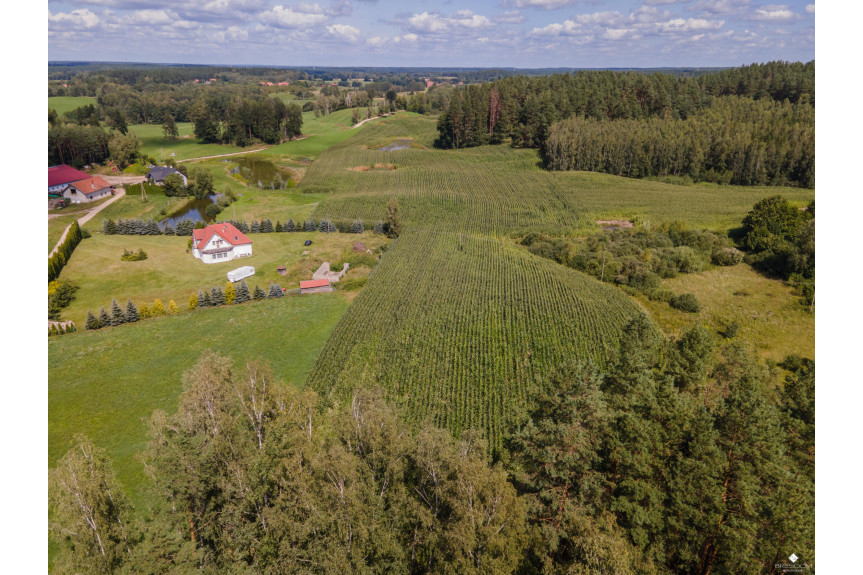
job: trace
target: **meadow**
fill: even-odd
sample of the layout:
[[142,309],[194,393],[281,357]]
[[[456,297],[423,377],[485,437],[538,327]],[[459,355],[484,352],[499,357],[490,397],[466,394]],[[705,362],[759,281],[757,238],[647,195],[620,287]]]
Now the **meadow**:
[[52,466],[68,448],[75,433],[85,433],[108,451],[121,482],[140,510],[144,501],[145,471],[134,456],[146,443],[146,423],[154,409],[176,410],[182,374],[196,362],[204,350],[212,350],[231,357],[237,370],[243,370],[246,361],[261,358],[271,363],[277,376],[286,383],[302,384],[334,326],[348,307],[348,301],[338,292],[290,297],[202,310],[190,313],[151,319],[132,324],[52,338],[48,342],[49,401],[48,406],[48,465]]
[[97,99],[94,97],[48,97],[48,108],[56,111],[58,115],[62,115],[77,108],[88,105],[97,105]]

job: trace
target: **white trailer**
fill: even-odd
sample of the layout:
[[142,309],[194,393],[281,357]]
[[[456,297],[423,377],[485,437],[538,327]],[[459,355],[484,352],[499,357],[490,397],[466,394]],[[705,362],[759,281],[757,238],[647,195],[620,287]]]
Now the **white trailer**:
[[247,277],[251,276],[255,274],[255,270],[253,266],[243,266],[227,273],[228,280],[232,282],[237,282]]

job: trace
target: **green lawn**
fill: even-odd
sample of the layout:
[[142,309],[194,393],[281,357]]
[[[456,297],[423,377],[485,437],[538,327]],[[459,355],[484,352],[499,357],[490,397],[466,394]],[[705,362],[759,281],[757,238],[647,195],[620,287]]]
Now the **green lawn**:
[[193,136],[194,128],[193,123],[177,123],[179,137],[173,140],[164,137],[161,125],[149,124],[137,124],[129,126],[129,130],[137,135],[142,141],[141,152],[161,162],[167,161],[171,153],[175,153],[174,160],[186,160],[201,157],[240,152],[245,151],[242,147],[222,144],[202,144]]
[[199,311],[182,315],[147,320],[134,324],[52,338],[48,342],[49,376],[49,440],[48,465],[53,465],[68,449],[74,433],[83,432],[108,451],[121,482],[136,505],[146,501],[142,488],[145,478],[143,468],[135,459],[135,454],[144,447],[146,439],[145,421],[156,408],[174,413],[181,388],[181,375],[195,363],[203,350],[212,350],[232,357],[236,369],[242,369],[247,360],[262,358],[270,362],[279,378],[285,382],[301,385],[334,326],[348,308],[348,300],[338,293],[290,297]]
[[97,105],[97,99],[94,97],[48,97],[48,108],[56,111],[58,115],[62,115],[77,108],[90,104]]
[[[266,290],[272,281],[286,288],[297,288],[299,279],[311,279],[312,272],[324,261],[336,262],[358,240],[374,251],[385,239],[368,232],[364,234],[325,234],[317,232],[292,233],[252,234],[253,256],[220,264],[204,264],[185,251],[190,238],[174,236],[130,236],[94,234],[79,245],[62,273],[60,278],[75,280],[80,287],[73,302],[63,313],[63,318],[73,320],[82,329],[88,309],[97,315],[102,306],[109,310],[113,297],[124,307],[129,298],[138,306],[144,303],[150,305],[158,297],[166,307],[172,298],[182,310],[187,310],[190,294],[217,286],[225,287],[228,271],[247,265],[255,267],[257,273],[246,281],[251,289],[257,284]],[[146,261],[127,262],[120,259],[124,249],[132,251],[143,249],[149,256]],[[307,276],[281,277],[275,269],[281,264],[292,270],[299,263]],[[308,238],[314,242],[308,248],[303,245]],[[303,257],[302,251],[312,252]]]
[[698,273],[681,275],[675,278],[663,280],[663,285],[676,293],[693,293],[702,305],[701,313],[694,314],[679,311],[662,302],[651,302],[641,295],[637,299],[668,335],[677,336],[693,324],[701,324],[717,331],[723,331],[729,322],[737,321],[740,327],[737,337],[753,345],[762,357],[780,361],[791,353],[814,359],[815,347],[815,315],[800,303],[800,297],[782,281],[764,277],[745,263],[730,267],[720,267]]
[[67,226],[76,221],[79,216],[73,215],[65,215],[58,217],[48,219],[48,250],[49,254],[59,240]]

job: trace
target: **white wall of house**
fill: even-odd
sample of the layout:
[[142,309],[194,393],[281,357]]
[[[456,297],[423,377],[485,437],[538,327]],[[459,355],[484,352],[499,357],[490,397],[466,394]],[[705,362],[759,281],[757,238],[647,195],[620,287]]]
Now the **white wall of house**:
[[85,194],[70,186],[63,192],[63,197],[69,199],[71,203],[85,203],[110,196],[110,188],[94,192],[90,194]]
[[230,246],[229,242],[216,233],[210,239],[204,247],[200,249],[193,247],[193,255],[205,263],[218,263],[230,261],[235,259],[252,255],[252,243],[234,246],[232,250],[227,252],[211,254],[203,253],[209,250]]

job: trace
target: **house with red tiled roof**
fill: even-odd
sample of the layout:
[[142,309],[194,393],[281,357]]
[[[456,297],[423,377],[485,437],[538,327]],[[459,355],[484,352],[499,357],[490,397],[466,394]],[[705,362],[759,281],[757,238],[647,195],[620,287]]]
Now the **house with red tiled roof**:
[[216,223],[201,229],[193,230],[192,248],[193,255],[205,263],[217,263],[230,261],[235,259],[252,255],[252,242],[249,238],[230,223]]
[[87,179],[91,176],[68,165],[61,165],[48,168],[48,194],[61,195],[64,188],[70,183]]
[[112,195],[113,187],[109,183],[99,176],[93,176],[86,179],[70,183],[63,188],[62,196],[70,201],[72,204],[85,203],[104,198]]

